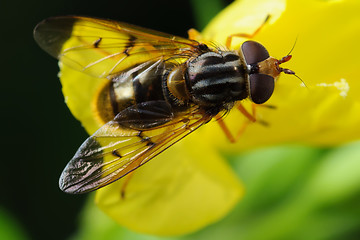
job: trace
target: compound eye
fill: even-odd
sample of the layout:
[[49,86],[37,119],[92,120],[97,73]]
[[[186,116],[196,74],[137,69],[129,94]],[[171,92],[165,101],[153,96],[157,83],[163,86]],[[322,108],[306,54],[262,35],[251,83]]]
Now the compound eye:
[[267,101],[271,96],[274,90],[275,83],[274,78],[268,75],[262,74],[251,74],[250,77],[250,96],[252,101],[257,104],[261,104]]
[[260,62],[270,57],[269,53],[268,52],[264,46],[257,42],[253,41],[247,41],[243,43],[241,47],[242,52],[245,58],[245,60],[248,65]]

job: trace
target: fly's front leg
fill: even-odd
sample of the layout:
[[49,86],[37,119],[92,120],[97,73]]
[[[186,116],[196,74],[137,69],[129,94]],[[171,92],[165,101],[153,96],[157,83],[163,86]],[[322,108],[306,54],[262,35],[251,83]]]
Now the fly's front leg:
[[216,117],[217,123],[218,123],[220,127],[223,131],[225,135],[231,143],[235,143],[236,141],[236,140],[233,136],[231,132],[222,118],[222,116],[218,115]]
[[235,139],[237,141],[245,131],[249,124],[252,123],[257,122],[256,113],[256,105],[254,104],[251,105],[251,113],[250,113],[246,110],[242,104],[238,104],[237,107],[237,108],[247,119],[248,120],[244,122],[241,127],[238,131],[236,136]]
[[219,125],[231,143],[233,143],[237,142],[240,137],[246,129],[250,122],[256,122],[255,112],[255,110],[256,112],[254,103],[252,106],[252,113],[250,113],[240,104],[238,104],[237,109],[249,120],[243,123],[243,124],[235,136],[235,138],[222,118],[222,115],[217,115],[216,119]]
[[256,122],[256,116],[255,118],[256,110],[256,105],[254,104],[252,104],[252,109],[251,107],[252,113],[249,113],[244,107],[241,103],[237,105],[237,109],[251,122]]
[[219,113],[216,117],[217,122],[223,131],[230,142],[233,143],[237,142],[245,131],[249,124],[257,122],[258,123],[264,126],[268,126],[269,125],[267,122],[260,119],[257,119],[256,114],[256,108],[259,107],[265,107],[269,109],[275,109],[276,107],[271,105],[267,105],[263,104],[259,105],[253,103],[251,106],[251,113],[241,104],[239,104],[235,107],[246,117],[247,121],[244,122],[234,137],[233,135],[224,121],[221,114],[220,116]]
[[250,39],[254,38],[260,31],[268,21],[270,19],[270,15],[267,15],[266,19],[265,20],[252,34],[244,33],[237,33],[229,35],[226,40],[226,46],[229,50],[230,49],[232,40],[235,37],[249,38]]

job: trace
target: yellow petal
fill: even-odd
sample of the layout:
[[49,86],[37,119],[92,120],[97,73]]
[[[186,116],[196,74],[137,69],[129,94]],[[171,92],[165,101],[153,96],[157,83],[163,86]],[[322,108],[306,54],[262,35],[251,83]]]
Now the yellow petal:
[[[280,58],[288,53],[297,38],[297,43],[292,53],[293,59],[284,66],[293,70],[301,77],[308,87],[304,87],[299,80],[292,76],[280,76],[273,95],[268,104],[276,106],[276,110],[257,107],[257,118],[269,123],[268,127],[257,124],[251,124],[246,130],[237,144],[230,146],[226,138],[221,136],[221,130],[209,131],[202,130],[204,137],[210,139],[216,137],[217,140],[215,144],[224,149],[235,151],[261,146],[280,143],[294,142],[324,146],[332,146],[360,138],[360,129],[358,125],[360,118],[359,110],[360,106],[360,84],[358,71],[360,50],[358,43],[360,36],[360,2],[352,0],[345,1],[318,1],[310,0],[304,1],[288,0],[283,15],[276,14],[277,20],[265,24],[262,30],[253,39],[265,45],[272,56]],[[216,39],[225,39],[227,34],[248,32],[247,28],[238,28],[231,23],[230,16],[226,16],[228,23],[216,19],[216,24],[211,23],[206,30],[206,34],[217,32]],[[247,120],[233,110],[225,120],[235,134]],[[236,15],[236,9],[232,9],[233,22],[241,21],[242,15]],[[249,101],[244,103],[249,107]],[[240,11],[241,0],[238,5]],[[223,31],[217,30],[222,28],[226,29]]]
[[[358,138],[360,134],[357,126],[359,121],[359,74],[357,70],[359,51],[357,40],[360,33],[359,1],[298,1],[294,0],[284,1],[247,0],[235,2],[210,24],[204,31],[205,38],[224,44],[227,36],[232,33],[250,33],[263,23],[267,15],[271,14],[271,19],[255,38],[266,46],[272,55],[279,58],[287,54],[298,36],[298,42],[293,52],[294,58],[285,66],[295,70],[310,88],[301,87],[300,81],[292,76],[281,76],[277,84],[275,92],[269,103],[278,106],[276,110],[259,107],[257,117],[269,123],[269,128],[256,123],[249,126],[238,143],[231,145],[215,123],[210,123],[166,151],[134,173],[125,189],[126,197],[122,198],[120,193],[125,180],[119,181],[97,192],[96,200],[99,206],[113,219],[135,231],[160,235],[174,235],[194,231],[217,220],[226,214],[243,194],[241,185],[218,153],[211,147],[211,143],[223,150],[237,151],[265,145],[288,142],[297,142],[320,145],[332,145]],[[102,123],[94,109],[93,99],[104,80],[92,78],[64,67],[61,74],[64,94],[70,109],[90,133],[94,132]],[[225,120],[235,133],[247,119],[235,110]],[[243,39],[233,41],[234,47],[240,44]],[[249,108],[249,102],[244,103]]]
[[59,65],[61,70],[59,74],[62,86],[62,90],[65,98],[66,103],[75,118],[79,120],[90,135],[98,129],[104,124],[99,118],[94,106],[95,106],[94,101],[97,94],[104,82],[108,81],[107,79],[95,78],[78,71],[72,69],[64,65],[60,61]]
[[[244,33],[251,34],[262,24],[268,16],[272,16],[267,24],[271,24],[277,21],[286,8],[286,0],[240,0],[234,2],[216,16],[207,26],[202,33],[202,36],[207,40],[212,41],[218,44],[225,44],[226,39],[230,34]],[[245,39],[237,39],[235,38],[232,45],[235,46],[240,44]]]
[[[188,233],[194,231],[220,219],[228,213],[243,195],[243,186],[225,162],[223,158],[202,139],[198,138],[193,134],[170,148],[150,162],[136,171],[131,177],[125,190],[125,198],[121,197],[122,186],[126,178],[97,191],[96,196],[96,202],[102,210],[120,224],[138,232],[160,235],[175,235]],[[94,100],[106,79],[94,78],[60,64],[61,68],[60,76],[67,105],[75,117],[79,119],[90,135],[97,130],[103,123],[95,110]]]
[[131,175],[125,188],[125,198],[121,196],[120,192],[126,179],[114,183],[97,191],[96,200],[99,207],[112,218],[119,223],[134,231],[156,235],[176,235],[188,233],[194,231],[218,220],[227,214],[243,194],[243,188],[230,168],[224,163],[224,159],[215,151],[194,136],[189,136],[166,151],[158,157],[136,171]]
[[[126,196],[123,200],[120,194],[124,180],[118,181],[96,192],[96,201],[101,209],[119,223],[135,231],[159,235],[171,235],[182,234],[194,231],[220,219],[234,206],[243,194],[243,187],[221,156],[208,145],[204,144],[202,139],[197,139],[189,136],[166,151],[149,163],[137,170],[131,178],[126,189]],[[107,79],[94,78],[60,64],[61,68],[60,76],[67,105],[75,117],[79,119],[90,135],[104,123],[99,118],[95,109],[94,101],[99,90]]]

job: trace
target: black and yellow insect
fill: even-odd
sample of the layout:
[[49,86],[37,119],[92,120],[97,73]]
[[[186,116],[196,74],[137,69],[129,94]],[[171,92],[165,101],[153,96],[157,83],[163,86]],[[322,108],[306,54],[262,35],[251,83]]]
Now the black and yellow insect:
[[[67,165],[60,178],[60,188],[66,193],[84,193],[103,187],[135,170],[166,149],[215,117],[220,116],[242,100],[249,98],[254,104],[262,104],[270,98],[274,90],[275,80],[281,72],[288,74],[295,74],[290,70],[279,67],[280,64],[289,60],[292,56],[289,55],[280,60],[270,57],[269,53],[260,43],[253,41],[245,41],[239,49],[234,51],[206,45],[195,40],[183,38],[115,21],[75,16],[48,18],[38,24],[34,31],[35,40],[47,52],[71,68],[99,78],[108,78],[107,83],[101,90],[96,103],[103,109],[101,118],[107,123],[85,141]],[[250,113],[249,118],[255,118]],[[244,108],[238,107],[244,112]]]

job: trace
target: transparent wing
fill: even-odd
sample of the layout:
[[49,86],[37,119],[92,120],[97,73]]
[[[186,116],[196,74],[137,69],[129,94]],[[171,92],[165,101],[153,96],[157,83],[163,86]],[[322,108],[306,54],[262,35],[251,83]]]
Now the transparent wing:
[[[119,112],[119,119],[116,118],[106,124],[86,140],[78,150],[73,158],[68,164],[61,175],[59,184],[61,189],[65,192],[75,194],[88,192],[105,186],[117,180],[141,166],[166,149],[178,141],[204,124],[211,120],[212,116],[203,112],[194,106],[186,113],[180,116],[169,119],[166,123],[149,129],[139,130],[132,129],[128,127],[129,125],[136,126],[140,124],[135,124],[128,116],[124,118]],[[154,113],[144,113],[141,118],[158,115],[163,116],[171,116],[168,114],[160,114],[161,110]],[[121,123],[125,120],[125,124]]]
[[39,23],[34,30],[34,38],[41,47],[50,54],[72,68],[96,77],[106,77],[110,75],[115,74],[139,63],[151,60],[156,60],[162,58],[166,60],[175,56],[179,56],[184,58],[189,57],[188,53],[198,49],[199,43],[196,41],[187,39],[115,21],[84,17],[74,16],[69,16],[65,17],[56,17],[47,19]]

